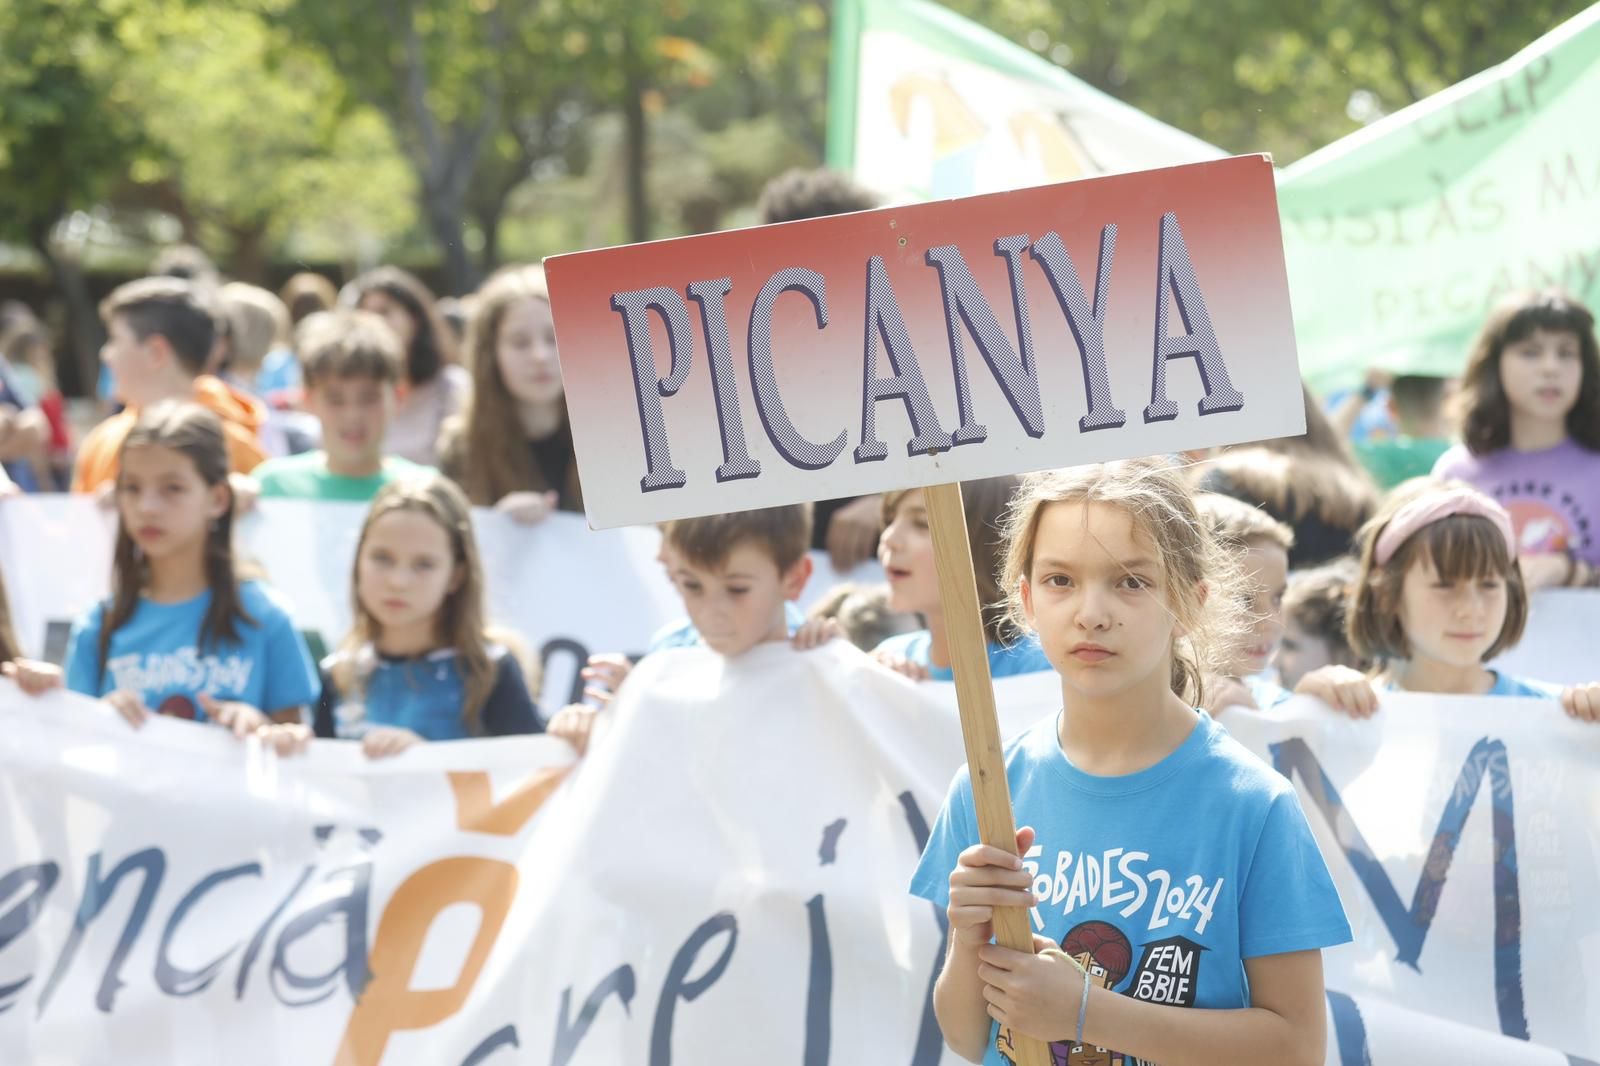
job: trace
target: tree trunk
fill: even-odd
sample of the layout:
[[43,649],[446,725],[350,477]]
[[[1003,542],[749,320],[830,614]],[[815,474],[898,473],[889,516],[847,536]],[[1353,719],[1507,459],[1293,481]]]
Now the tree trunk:
[[475,213],[475,219],[482,233],[483,245],[479,259],[482,272],[486,277],[500,266],[500,227],[504,212],[505,199],[501,198],[494,206],[481,206]]
[[99,352],[104,340],[104,331],[84,274],[76,260],[56,249],[50,236],[53,225],[34,228],[30,234],[31,243],[47,264],[53,280],[66,305],[66,351],[71,356],[64,363],[57,354],[57,366],[60,388],[68,395],[94,396],[100,371]]
[[253,223],[239,226],[230,231],[233,242],[231,258],[232,274],[240,280],[258,285],[267,285],[268,259],[266,245],[266,228],[264,224]]
[[460,197],[452,195],[448,190],[424,185],[421,191],[422,206],[431,231],[443,254],[444,290],[436,295],[464,295],[475,290],[480,280],[480,274],[469,253],[465,241],[465,209]]
[[624,59],[626,74],[623,105],[625,125],[625,149],[624,160],[629,240],[636,243],[648,240],[650,235],[650,222],[646,180],[647,174],[648,131],[643,96],[646,87],[631,35],[624,29]]

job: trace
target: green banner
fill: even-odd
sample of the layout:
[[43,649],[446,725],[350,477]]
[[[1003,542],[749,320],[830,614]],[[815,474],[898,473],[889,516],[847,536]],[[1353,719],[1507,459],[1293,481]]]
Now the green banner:
[[1225,153],[1103,93],[1053,63],[929,0],[837,0],[834,10],[827,159],[831,166],[852,172],[859,181],[892,201],[941,199],[1219,158]]
[[1567,22],[1502,64],[1313,154],[1280,172],[1279,198],[1302,369],[1316,389],[1349,384],[1370,364],[1401,371],[1457,375],[1488,308],[1518,289],[1560,287],[1593,306],[1600,301],[1600,36],[1600,5]]

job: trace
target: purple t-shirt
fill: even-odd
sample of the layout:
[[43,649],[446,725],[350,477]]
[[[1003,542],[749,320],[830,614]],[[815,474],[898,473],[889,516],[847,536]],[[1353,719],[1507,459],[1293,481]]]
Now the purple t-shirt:
[[1434,476],[1462,479],[1497,500],[1510,513],[1517,532],[1520,553],[1529,554],[1572,552],[1580,559],[1600,566],[1600,470],[1600,452],[1592,452],[1570,439],[1553,448],[1528,453],[1506,448],[1481,456],[1473,456],[1464,445],[1456,445],[1439,458],[1433,469]]

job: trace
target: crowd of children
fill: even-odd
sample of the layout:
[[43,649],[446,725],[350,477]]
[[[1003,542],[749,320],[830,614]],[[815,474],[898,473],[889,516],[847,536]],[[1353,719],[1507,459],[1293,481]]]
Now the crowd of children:
[[[630,670],[619,648],[585,667],[586,705],[540,713],[533,708],[515,638],[487,633],[469,506],[491,507],[525,524],[584,506],[542,269],[507,267],[456,308],[465,321],[458,339],[421,281],[393,266],[360,275],[340,292],[319,274],[296,274],[281,293],[217,280],[193,254],[170,258],[172,272],[126,283],[104,300],[104,372],[119,407],[78,442],[69,485],[116,508],[119,518],[111,596],[74,628],[63,678],[71,688],[106,698],[133,722],[153,711],[253,728],[300,724],[310,736],[361,738],[371,752],[399,751],[396,730],[412,741],[586,726]],[[1592,687],[1556,692],[1485,666],[1520,638],[1533,589],[1600,586],[1600,364],[1591,312],[1560,292],[1518,295],[1489,314],[1460,379],[1377,375],[1326,415],[1308,392],[1306,435],[1176,458],[1207,534],[1232,557],[1236,579],[1220,590],[1249,622],[1206,680],[1201,706],[1271,708],[1299,690],[1356,713],[1371,713],[1383,689],[1554,696],[1575,716],[1595,717]],[[914,489],[873,498],[684,521],[665,527],[660,560],[683,598],[688,620],[657,635],[648,652],[699,643],[726,655],[771,638],[807,645],[842,633],[888,668],[918,681],[950,679],[950,656],[923,493]],[[294,632],[291,604],[236,569],[230,552],[232,515],[273,497],[371,503],[353,578],[356,630],[319,671]],[[23,309],[8,305],[0,338],[0,452],[8,491],[62,483],[61,406],[41,325]],[[1018,505],[1020,478],[967,483],[963,494],[992,676],[1052,670],[1045,643],[1004,609],[1005,522]],[[852,542],[862,502],[870,502],[883,586],[838,588],[806,618],[795,605],[811,574],[807,547]],[[837,182],[793,178],[774,211],[805,218],[840,197]],[[1399,432],[1349,441],[1360,408],[1382,395]],[[34,688],[51,683],[51,667],[22,660],[7,641],[8,671]],[[841,519],[850,531],[816,531],[815,515]],[[205,665],[185,673],[162,666],[174,656]],[[415,613],[399,636],[386,618]]]
[[[1019,846],[1094,857],[1138,839],[1152,867],[1217,879],[1203,925],[1187,931],[1209,959],[1193,1005],[1233,1013],[1179,1011],[1112,994],[1074,946],[1111,920],[1092,905],[1048,920],[1035,955],[990,944],[994,906],[1032,906],[1031,882],[1015,855],[979,843],[969,779],[959,775],[933,829],[912,890],[947,908],[952,939],[934,999],[947,1041],[969,1059],[1007,1063],[1016,1035],[1043,1035],[1065,999],[1077,1005],[1075,1034],[1059,1048],[1113,1047],[1146,1060],[1311,1061],[1323,1048],[1320,952],[1350,932],[1291,786],[1232,740],[1214,715],[1239,706],[1267,713],[1298,691],[1358,718],[1378,712],[1388,691],[1549,698],[1575,719],[1600,722],[1600,683],[1558,689],[1492,666],[1524,633],[1536,588],[1600,586],[1600,360],[1590,311],[1559,293],[1519,296],[1490,315],[1460,378],[1379,377],[1327,416],[1307,393],[1308,434],[1199,456],[1162,457],[967,483],[963,493],[992,675],[1058,674],[1062,708],[1006,748]],[[357,742],[371,758],[396,756],[416,744],[547,730],[582,748],[631,665],[621,649],[590,660],[586,703],[539,711],[518,641],[488,620],[471,507],[493,508],[524,524],[583,507],[543,271],[522,265],[499,272],[458,308],[466,322],[458,339],[421,282],[392,266],[356,278],[339,294],[325,278],[300,274],[282,292],[161,275],[122,285],[103,303],[105,371],[120,407],[78,443],[70,488],[99,496],[118,516],[110,595],[76,623],[63,667],[26,660],[0,611],[4,672],[30,693],[61,686],[100,699],[135,727],[156,713],[213,723],[291,755],[316,738]],[[678,520],[663,527],[661,561],[682,599],[686,620],[656,635],[649,653],[697,644],[727,658],[777,640],[805,649],[844,634],[885,667],[919,682],[952,676],[924,493],[914,489],[871,498]],[[316,664],[293,623],[294,607],[234,558],[233,519],[258,497],[366,502],[350,583],[355,622],[334,653]],[[0,334],[0,456],[18,486],[49,488],[66,472],[59,394],[38,355],[39,327],[18,315]],[[840,589],[806,618],[795,605],[812,574],[812,545],[849,560],[874,544],[886,583]],[[1355,410],[1386,389],[1397,435],[1350,442]]]

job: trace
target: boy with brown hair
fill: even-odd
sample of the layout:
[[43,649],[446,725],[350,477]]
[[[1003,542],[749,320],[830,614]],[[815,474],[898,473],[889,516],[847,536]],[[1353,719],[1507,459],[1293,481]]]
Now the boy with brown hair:
[[204,296],[192,283],[173,277],[148,277],[119,286],[101,305],[100,312],[109,334],[100,356],[114,377],[126,409],[102,422],[89,433],[79,450],[72,482],[73,492],[94,492],[116,480],[118,454],[141,409],[166,400],[192,400],[217,414],[224,426],[232,471],[246,474],[265,458],[258,434],[267,414],[263,405],[203,371],[216,335],[216,322]]
[[263,497],[369,502],[388,482],[426,471],[425,467],[382,453],[388,425],[395,407],[405,357],[399,339],[381,318],[369,312],[344,309],[312,314],[301,323],[297,336],[306,410],[314,414],[322,426],[322,449],[269,460],[253,471]]
[[[665,628],[652,639],[646,654],[701,645],[726,658],[738,657],[764,643],[789,640],[799,650],[812,649],[842,634],[834,619],[806,620],[796,603],[812,573],[814,564],[807,553],[812,529],[812,505],[807,503],[679,520],[665,524],[660,557],[684,603],[689,620]],[[547,734],[569,740],[582,756],[599,713],[632,669],[623,655],[592,656],[583,676],[599,687],[585,692],[593,703],[568,705],[549,720]]]
[[684,603],[689,620],[655,636],[648,651],[702,644],[725,656],[736,656],[763,642],[789,639],[792,633],[806,647],[819,632],[834,633],[837,627],[824,622],[808,627],[802,614],[794,606],[814,570],[807,552],[812,533],[812,509],[809,503],[677,520],[665,527],[663,551],[670,577]]

